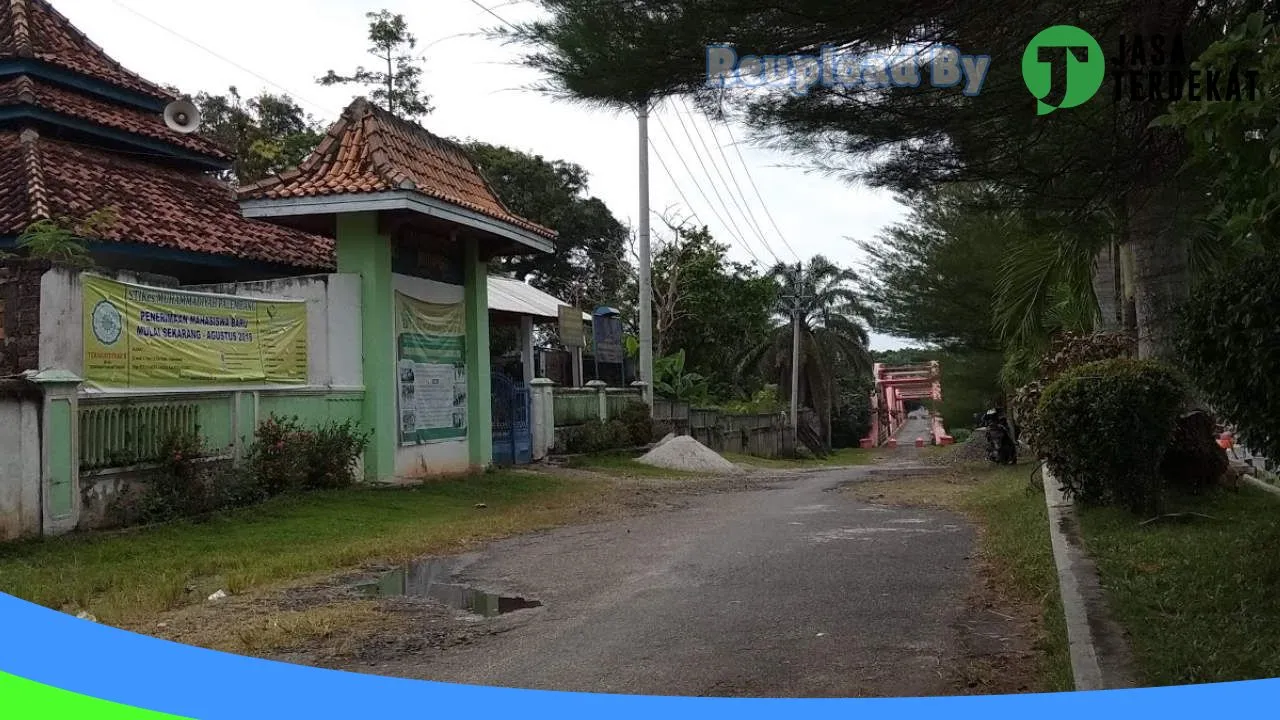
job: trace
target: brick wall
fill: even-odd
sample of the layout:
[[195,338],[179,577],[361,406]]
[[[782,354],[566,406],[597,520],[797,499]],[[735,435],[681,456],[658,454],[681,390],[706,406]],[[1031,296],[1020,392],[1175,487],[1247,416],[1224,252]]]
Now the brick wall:
[[0,375],[12,375],[31,369],[38,369],[39,355],[40,307],[41,278],[51,265],[45,262],[11,258],[0,260]]

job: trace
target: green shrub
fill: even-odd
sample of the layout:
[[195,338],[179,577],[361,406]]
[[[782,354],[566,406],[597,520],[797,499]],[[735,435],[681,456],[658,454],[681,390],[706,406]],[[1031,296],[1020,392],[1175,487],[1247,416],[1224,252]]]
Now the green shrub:
[[341,423],[331,421],[311,431],[304,431],[301,436],[301,447],[306,473],[303,484],[306,489],[325,489],[345,487],[354,484],[356,464],[369,439],[369,435],[359,430],[357,423],[349,420]]
[[655,429],[655,424],[652,418],[649,406],[642,402],[634,402],[627,405],[616,419],[626,427],[628,443],[633,446],[645,445],[654,441]]
[[210,511],[216,503],[210,488],[202,459],[208,455],[199,428],[193,431],[177,431],[162,437],[159,446],[159,467],[134,506],[121,511],[131,516],[130,521],[160,522],[183,516],[195,515]]
[[303,430],[296,417],[282,418],[272,415],[256,429],[254,442],[249,449],[246,460],[247,471],[261,483],[269,496],[303,488],[306,476],[306,469],[301,459],[307,452],[302,436]]
[[1067,370],[1089,363],[1133,356],[1137,347],[1134,339],[1127,334],[1114,332],[1100,332],[1081,334],[1066,332],[1057,336],[1044,356],[1036,366],[1037,378],[1017,389],[1010,401],[1010,409],[1017,424],[1019,439],[1038,450],[1038,430],[1037,413],[1044,390]]
[[566,442],[566,451],[572,453],[595,453],[618,449],[630,446],[630,435],[628,427],[617,419],[606,422],[595,420],[576,427],[570,432]]
[[268,495],[300,490],[343,487],[353,483],[355,464],[368,442],[368,434],[360,431],[354,422],[331,422],[312,428],[303,427],[296,416],[284,418],[273,415],[258,427],[253,445],[249,449],[246,466],[248,473],[260,483]]
[[955,443],[960,444],[966,443],[971,439],[973,431],[968,428],[961,427],[953,430],[950,433]]
[[1184,385],[1175,373],[1159,364],[1148,361],[1117,359],[1088,363],[1066,371],[1046,389],[1037,410],[1039,449],[1068,495],[1088,505],[1118,505],[1137,512],[1151,512],[1159,506],[1164,491],[1159,466],[1173,438],[1177,422],[1187,397]]
[[351,422],[330,422],[311,429],[305,428],[294,418],[283,419],[273,416],[258,427],[244,464],[239,466],[227,461],[210,462],[200,431],[178,432],[163,438],[160,444],[158,468],[139,496],[117,498],[108,510],[113,521],[123,525],[161,522],[183,517],[200,516],[226,509],[249,506],[288,491],[345,487],[353,483],[355,465],[369,438]]
[[1218,416],[1235,427],[1238,440],[1253,451],[1268,457],[1280,457],[1280,327],[1276,315],[1280,302],[1280,257],[1273,253],[1262,253],[1246,257],[1232,267],[1209,277],[1195,287],[1182,312],[1178,354],[1184,369]]

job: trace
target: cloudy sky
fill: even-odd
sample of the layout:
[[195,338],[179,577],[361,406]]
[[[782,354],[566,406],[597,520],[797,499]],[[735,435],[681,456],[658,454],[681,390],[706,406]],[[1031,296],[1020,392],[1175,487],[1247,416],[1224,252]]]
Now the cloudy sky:
[[[635,116],[588,109],[556,101],[527,89],[541,78],[516,64],[517,50],[478,35],[501,21],[471,0],[226,0],[215,3],[190,3],[167,0],[52,0],[54,6],[123,65],[153,81],[190,91],[223,91],[234,84],[245,97],[263,90],[286,91],[316,117],[327,122],[336,117],[358,91],[353,86],[325,88],[314,82],[330,68],[343,72],[368,63],[365,13],[385,8],[404,15],[426,58],[425,85],[437,109],[423,123],[439,135],[478,139],[580,164],[591,174],[590,192],[602,198],[622,221],[634,224],[638,210],[638,142]],[[804,160],[740,143],[746,131],[712,124],[680,102],[666,104],[650,121],[651,207],[694,216],[709,226],[716,237],[731,244],[734,259],[772,264],[821,253],[843,264],[860,265],[861,258],[849,238],[870,239],[884,226],[900,219],[905,210],[889,196],[800,168]],[[507,0],[477,0],[503,19],[514,22],[530,19],[539,11],[532,3]],[[907,343],[876,335],[872,347],[887,350]]]

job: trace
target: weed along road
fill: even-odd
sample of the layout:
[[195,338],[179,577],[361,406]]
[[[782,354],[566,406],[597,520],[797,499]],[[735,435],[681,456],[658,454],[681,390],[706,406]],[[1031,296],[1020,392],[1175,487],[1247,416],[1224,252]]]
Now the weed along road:
[[486,628],[471,641],[428,657],[395,657],[362,671],[473,684],[594,692],[733,696],[868,696],[952,694],[960,642],[958,626],[973,584],[973,529],[956,514],[864,504],[839,487],[869,476],[867,467],[792,474],[763,489],[699,496],[681,509],[499,541],[469,555],[448,559],[447,582],[520,600],[526,609],[471,621]]

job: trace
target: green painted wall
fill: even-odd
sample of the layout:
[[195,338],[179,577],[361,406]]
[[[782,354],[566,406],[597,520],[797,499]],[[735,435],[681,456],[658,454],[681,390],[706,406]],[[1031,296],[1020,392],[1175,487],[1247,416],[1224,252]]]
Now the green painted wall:
[[487,265],[479,259],[478,242],[474,238],[466,240],[464,268],[465,272],[464,295],[466,315],[466,347],[468,382],[468,440],[471,466],[486,468],[492,461],[492,397],[490,369],[489,330],[489,319],[487,295]]
[[47,504],[49,515],[55,519],[65,518],[72,513],[76,480],[73,471],[74,464],[73,451],[72,412],[71,401],[64,399],[50,401],[47,410],[48,435],[50,441],[46,443],[48,464],[49,494]]
[[231,447],[235,441],[232,431],[232,422],[234,407],[231,395],[203,398],[193,401],[198,409],[198,414],[200,429],[208,448],[213,449],[225,449]]
[[338,272],[358,274],[361,278],[363,353],[363,371],[365,391],[361,421],[364,429],[373,434],[364,461],[366,478],[372,481],[394,476],[397,422],[396,415],[392,272],[391,244],[389,237],[379,234],[377,213],[353,213],[337,216],[336,255]]
[[259,422],[264,421],[272,414],[282,417],[296,416],[304,425],[318,425],[332,421],[340,423],[348,420],[363,421],[363,394],[356,392],[321,395],[311,394],[261,394],[259,403],[260,413]]
[[[99,400],[80,403],[80,464],[82,471],[120,466],[111,459],[128,450],[141,451],[154,450],[166,432],[187,427],[190,421],[198,424],[207,448],[214,453],[232,453],[238,441],[238,456],[242,457],[254,440],[256,427],[273,413],[281,417],[297,417],[304,425],[313,426],[332,421],[362,421],[363,393],[356,391],[321,393],[310,391],[260,392],[256,411],[253,391],[229,391],[222,394],[200,397],[176,397],[170,402],[140,402],[135,398],[106,402]],[[155,460],[144,452],[141,461]]]
[[237,392],[233,397],[233,410],[235,421],[233,431],[236,444],[236,460],[242,459],[247,455],[247,451],[254,441],[257,423],[254,392]]

